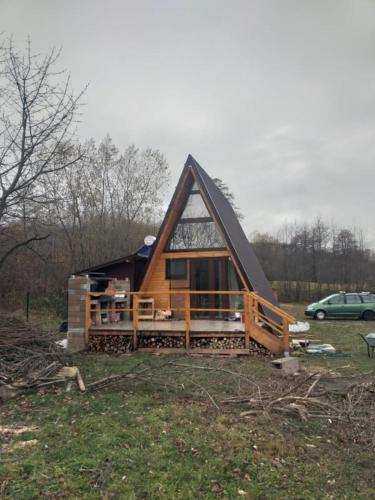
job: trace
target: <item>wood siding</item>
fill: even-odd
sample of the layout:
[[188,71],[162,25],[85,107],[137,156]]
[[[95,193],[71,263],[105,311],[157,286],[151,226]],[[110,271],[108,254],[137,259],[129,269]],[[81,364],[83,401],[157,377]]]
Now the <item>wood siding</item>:
[[[174,295],[173,297],[167,293],[171,290],[191,290],[190,279],[190,263],[192,259],[207,259],[229,257],[230,253],[226,250],[218,251],[214,250],[210,251],[170,252],[164,252],[160,255],[158,260],[155,264],[149,278],[147,285],[142,288],[143,292],[163,291],[167,292],[165,296],[155,296],[155,309],[181,308],[183,310],[185,306],[185,300],[183,295]],[[183,258],[188,260],[187,276],[187,280],[172,280],[166,279],[166,259],[170,258]],[[184,312],[176,313],[174,311],[173,316],[184,320]]]
[[155,296],[155,309],[168,309],[170,306],[170,299],[168,295],[170,288],[170,281],[165,278],[166,274],[165,271],[166,261],[160,258],[154,265],[152,274],[146,286],[141,289],[145,292],[150,291],[165,291],[167,295],[160,296]]

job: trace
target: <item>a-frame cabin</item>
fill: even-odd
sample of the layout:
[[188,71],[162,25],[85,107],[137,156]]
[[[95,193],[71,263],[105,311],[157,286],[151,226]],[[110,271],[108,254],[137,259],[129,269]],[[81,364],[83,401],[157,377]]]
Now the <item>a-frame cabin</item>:
[[[289,352],[288,338],[289,324],[295,320],[280,308],[269,283],[229,201],[201,166],[189,155],[157,237],[142,269],[142,275],[134,276],[133,282],[140,285],[126,290],[127,306],[117,303],[118,288],[111,291],[111,285],[103,292],[89,290],[87,295],[84,326],[87,345],[93,337],[101,336],[131,336],[132,349],[143,347],[150,350],[147,338],[160,339],[158,347],[167,345],[196,351],[199,346],[210,346],[204,352],[223,346],[222,338],[230,348],[236,345],[236,350],[248,352],[252,340],[275,353]],[[95,267],[91,271],[111,271],[112,277],[121,260]],[[126,259],[127,264],[134,260],[129,255]],[[86,270],[82,274],[89,275],[90,270]]]
[[[213,291],[227,290],[232,291],[240,290],[255,291],[262,297],[276,306],[278,305],[272,289],[246,236],[230,203],[215,183],[193,157],[189,155],[155,243],[149,264],[140,288],[141,291],[156,290],[166,291],[165,295],[157,305],[162,308],[172,307],[169,303],[163,301],[168,300],[168,291],[175,289],[186,289],[194,291],[208,290]],[[215,309],[214,297],[196,296],[197,304]],[[224,300],[217,297],[217,305]]]

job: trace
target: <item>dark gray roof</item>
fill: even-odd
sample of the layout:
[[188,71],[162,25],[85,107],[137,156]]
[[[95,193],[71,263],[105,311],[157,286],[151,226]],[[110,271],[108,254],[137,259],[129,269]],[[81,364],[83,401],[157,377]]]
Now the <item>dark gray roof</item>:
[[190,154],[185,164],[185,168],[191,166],[201,187],[210,203],[210,207],[214,214],[217,221],[220,225],[231,251],[235,258],[250,289],[257,292],[261,296],[275,305],[278,305],[270,284],[257,258],[253,249],[244,232],[230,203],[206,172]]
[[152,246],[142,245],[133,253],[117,259],[92,266],[91,267],[76,271],[72,274],[81,274],[98,271],[103,268],[109,267],[117,264],[128,263],[133,261],[138,258],[143,259],[148,259],[152,251]]

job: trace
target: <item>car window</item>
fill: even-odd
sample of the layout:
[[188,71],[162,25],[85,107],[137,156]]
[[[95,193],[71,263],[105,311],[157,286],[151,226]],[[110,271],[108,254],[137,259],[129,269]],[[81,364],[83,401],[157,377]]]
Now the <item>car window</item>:
[[342,304],[344,303],[344,295],[342,294],[338,294],[340,295],[335,295],[329,298],[327,302],[329,301],[329,303],[333,305]]
[[369,294],[365,295],[362,295],[362,299],[364,303],[375,303],[375,294]]
[[361,302],[360,296],[356,294],[347,294],[346,297],[346,303],[349,304],[360,304]]

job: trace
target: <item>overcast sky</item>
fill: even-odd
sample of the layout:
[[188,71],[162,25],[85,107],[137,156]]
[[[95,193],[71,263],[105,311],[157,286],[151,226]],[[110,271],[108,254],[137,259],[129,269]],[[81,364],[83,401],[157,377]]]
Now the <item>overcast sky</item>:
[[53,46],[63,47],[61,64],[71,71],[73,82],[77,89],[90,82],[85,100],[87,104],[79,131],[81,139],[93,137],[99,140],[108,132],[121,150],[133,142],[138,146],[158,148],[165,154],[172,171],[171,189],[175,185],[188,153],[192,154],[211,176],[220,177],[230,186],[245,217],[244,226],[247,235],[255,230],[274,233],[283,222],[310,221],[320,214],[326,221],[348,226],[361,225],[369,241],[375,246],[375,1],[355,0],[153,0],[0,0],[0,32],[13,35],[17,45],[23,44],[29,35],[36,51],[44,51]]

